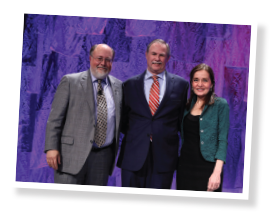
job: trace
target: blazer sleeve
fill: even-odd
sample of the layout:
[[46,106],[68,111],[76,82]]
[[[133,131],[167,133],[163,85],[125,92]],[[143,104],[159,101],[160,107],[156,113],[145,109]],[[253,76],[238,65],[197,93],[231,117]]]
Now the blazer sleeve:
[[217,151],[215,157],[215,159],[218,159],[223,161],[226,162],[227,148],[228,144],[228,140],[229,122],[229,107],[227,102],[225,99],[221,99],[223,100],[219,101],[218,112],[218,146]]
[[61,81],[57,88],[52,105],[50,114],[47,122],[46,133],[45,144],[45,148],[44,152],[46,152],[49,150],[60,150],[60,141],[66,117],[69,101],[69,92],[70,94],[69,85],[69,81],[67,76],[64,76]]

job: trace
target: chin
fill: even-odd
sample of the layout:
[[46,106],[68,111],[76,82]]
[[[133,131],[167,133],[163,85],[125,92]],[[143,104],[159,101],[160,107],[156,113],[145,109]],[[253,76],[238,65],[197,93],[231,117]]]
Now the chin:
[[198,96],[200,97],[204,97],[208,94],[202,93],[194,93]]
[[158,66],[154,66],[153,69],[157,71],[161,70],[162,68]]
[[205,97],[207,96],[204,94],[200,95],[202,94],[197,94],[197,96],[202,98]]

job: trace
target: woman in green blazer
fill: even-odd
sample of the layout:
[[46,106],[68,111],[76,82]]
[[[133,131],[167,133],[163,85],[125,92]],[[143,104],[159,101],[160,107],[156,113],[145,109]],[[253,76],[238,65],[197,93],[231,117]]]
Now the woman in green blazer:
[[182,147],[177,172],[177,189],[184,190],[209,191],[221,191],[222,183],[222,173],[223,165],[226,161],[228,132],[229,126],[229,107],[226,100],[216,96],[214,92],[215,88],[215,83],[214,74],[212,68],[206,64],[202,63],[193,68],[190,74],[190,81],[192,88],[190,98],[187,103],[181,126],[181,131]]

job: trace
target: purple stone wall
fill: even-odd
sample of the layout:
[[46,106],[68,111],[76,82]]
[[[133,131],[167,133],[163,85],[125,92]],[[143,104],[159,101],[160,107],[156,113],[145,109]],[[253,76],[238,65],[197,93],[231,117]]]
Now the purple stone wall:
[[[195,65],[204,62],[210,65],[215,72],[216,86],[216,93],[228,100],[230,108],[230,121],[229,142],[227,159],[224,169],[224,179],[223,192],[242,192],[245,142],[247,95],[251,27],[244,25],[233,25],[179,22],[102,18],[26,14],[24,23],[20,101],[16,181],[53,183],[53,170],[47,166],[44,150],[44,146],[46,122],[49,114],[54,94],[62,76],[69,73],[80,72],[89,69],[89,51],[92,45],[104,42],[114,48],[116,53],[111,74],[123,81],[135,75],[143,72],[146,68],[145,51],[148,43],[154,39],[161,38],[169,43],[172,56],[167,65],[167,70],[189,80],[189,73]],[[116,167],[113,174],[109,179],[109,186],[121,186],[120,169]],[[173,190],[176,186],[174,180],[172,186]]]

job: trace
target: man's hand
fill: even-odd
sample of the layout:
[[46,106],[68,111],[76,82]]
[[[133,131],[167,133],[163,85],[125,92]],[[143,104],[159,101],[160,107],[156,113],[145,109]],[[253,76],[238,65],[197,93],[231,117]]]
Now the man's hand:
[[58,150],[49,150],[48,152],[47,150],[46,158],[48,165],[54,169],[55,170],[59,169],[58,168],[58,164],[61,164],[60,154]]

